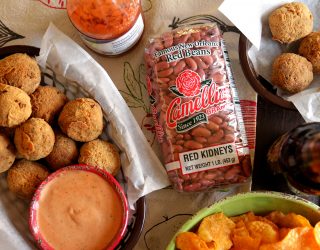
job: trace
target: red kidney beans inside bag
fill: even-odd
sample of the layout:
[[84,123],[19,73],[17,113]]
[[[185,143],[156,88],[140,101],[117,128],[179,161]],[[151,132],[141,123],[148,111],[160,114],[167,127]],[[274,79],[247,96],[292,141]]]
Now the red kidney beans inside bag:
[[150,97],[152,115],[154,119],[157,138],[161,146],[165,167],[174,188],[179,191],[191,192],[204,190],[210,188],[246,182],[251,176],[251,163],[239,101],[228,58],[220,31],[216,24],[191,27],[187,27],[162,34],[161,36],[150,40],[145,52],[145,58],[147,77],[147,86]]

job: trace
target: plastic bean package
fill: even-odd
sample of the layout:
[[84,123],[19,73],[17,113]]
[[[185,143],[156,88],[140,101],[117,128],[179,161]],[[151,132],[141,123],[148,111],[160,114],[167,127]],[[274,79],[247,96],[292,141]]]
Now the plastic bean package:
[[210,188],[223,187],[227,185],[243,183],[251,179],[251,162],[239,100],[235,84],[233,79],[227,54],[220,30],[216,24],[186,27],[162,34],[161,36],[150,40],[145,51],[145,59],[147,78],[147,85],[157,137],[162,149],[163,160],[170,180],[174,188],[179,191],[190,192],[206,190]]

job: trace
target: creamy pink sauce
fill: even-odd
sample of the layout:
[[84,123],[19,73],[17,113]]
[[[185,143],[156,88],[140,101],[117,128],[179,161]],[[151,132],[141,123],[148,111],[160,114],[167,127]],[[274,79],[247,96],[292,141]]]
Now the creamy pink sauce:
[[76,170],[72,170],[63,172],[57,177],[48,183],[42,191],[39,201],[39,208],[37,214],[37,221],[39,226],[40,232],[45,240],[56,250],[79,250],[83,249],[90,250],[97,250],[106,248],[121,227],[123,215],[123,209],[120,198],[110,184],[101,177],[91,172]]

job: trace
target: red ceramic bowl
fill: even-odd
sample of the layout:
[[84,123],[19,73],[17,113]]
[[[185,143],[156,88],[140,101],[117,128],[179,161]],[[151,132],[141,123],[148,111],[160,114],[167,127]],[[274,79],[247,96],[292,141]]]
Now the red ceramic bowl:
[[116,234],[106,248],[106,250],[111,250],[115,248],[119,243],[125,234],[128,222],[128,205],[126,197],[124,192],[122,188],[116,179],[111,175],[107,172],[101,169],[94,167],[81,164],[76,165],[72,165],[58,170],[50,175],[49,175],[47,179],[43,181],[36,191],[31,202],[29,223],[30,229],[33,236],[40,248],[46,250],[53,250],[54,248],[46,241],[41,232],[41,228],[39,227],[37,215],[38,216],[37,210],[38,211],[40,203],[39,202],[42,192],[52,180],[54,180],[60,176],[64,173],[68,171],[84,171],[88,172],[93,173],[101,177],[110,184],[120,199],[123,210],[121,225],[120,229],[118,230]]

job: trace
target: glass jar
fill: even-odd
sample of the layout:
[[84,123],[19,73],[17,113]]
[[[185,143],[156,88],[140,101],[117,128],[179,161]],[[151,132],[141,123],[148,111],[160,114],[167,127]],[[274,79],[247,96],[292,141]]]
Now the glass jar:
[[319,197],[320,193],[320,122],[315,122],[313,123],[306,123],[298,126],[282,136],[275,141],[269,150],[268,155],[268,163],[274,172],[284,174],[288,183],[290,189],[295,193],[305,198],[309,198],[313,196]]
[[99,53],[107,55],[118,55],[127,51],[135,45],[141,37],[144,27],[144,22],[142,17],[140,0],[67,0],[67,13],[72,23],[79,31],[82,39],[87,46]]

